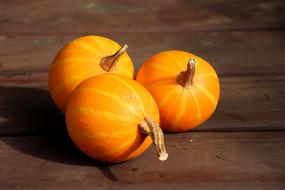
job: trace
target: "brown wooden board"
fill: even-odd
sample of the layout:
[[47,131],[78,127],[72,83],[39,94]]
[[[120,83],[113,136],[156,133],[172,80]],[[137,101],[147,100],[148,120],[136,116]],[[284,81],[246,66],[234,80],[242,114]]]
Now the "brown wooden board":
[[[137,71],[143,62],[151,56],[160,51],[174,49],[188,51],[198,55],[210,62],[215,68],[219,75],[227,76],[232,75],[260,75],[285,74],[285,59],[284,55],[285,49],[285,32],[198,32],[157,32],[153,33],[130,34],[126,33],[117,34],[111,33],[104,33],[100,34],[117,40],[121,45],[126,43],[130,46],[128,51],[134,62]],[[8,36],[2,35],[0,38],[0,72],[29,72],[48,71],[51,63],[57,52],[67,43],[81,35],[14,35]],[[97,34],[96,32],[91,34]]]
[[[135,189],[160,189],[169,190],[190,189],[201,190],[218,189],[233,190],[237,189],[280,190],[285,188],[285,58],[285,1],[279,0],[235,0],[231,1],[159,0],[129,1],[103,0],[60,0],[0,0],[0,189],[94,189],[98,190]],[[88,34],[101,35],[112,38],[120,43],[129,45],[129,52],[134,62],[136,71],[147,58],[160,51],[172,49],[189,51],[202,57],[212,64],[220,77],[221,87],[221,97],[216,111],[209,121],[193,131],[186,133],[165,133],[166,148],[170,156],[168,161],[162,163],[158,160],[153,146],[141,156],[128,162],[110,165],[88,158],[73,145],[66,131],[64,117],[54,105],[47,89],[47,79],[49,66],[57,51],[72,39]]]
[[[274,130],[285,130],[285,90],[284,86],[285,80],[285,76],[254,76],[252,77],[223,77],[220,79],[221,85],[221,97],[216,111],[212,117],[205,124],[194,130],[201,131],[251,131]],[[1,76],[0,81],[0,135],[40,134],[52,133],[56,133],[58,129],[62,130],[65,126],[64,121],[64,115],[59,112],[53,103],[47,89],[47,73],[36,73],[23,75]]]
[[274,29],[284,29],[285,13],[285,2],[281,0],[268,1],[266,0],[253,0],[249,1],[245,0],[224,1],[216,0],[212,1],[180,0],[163,0],[155,1],[151,0],[137,1],[124,0],[120,1],[112,0],[111,1],[99,0],[94,1],[90,0],[75,1],[65,0],[46,0],[42,1],[32,0],[2,0],[0,3],[0,33],[18,33],[32,34],[45,33],[60,33],[64,34],[108,32],[139,32],[143,31],[150,32],[157,31],[214,30],[218,31],[225,30],[251,30]]
[[170,156],[167,161],[162,162],[157,159],[154,147],[152,147],[141,156],[134,160],[114,165],[107,165],[88,158],[75,148],[67,137],[59,136],[1,137],[0,148],[0,189],[15,188],[40,189],[152,189],[230,189],[284,189],[285,181],[285,132],[251,132],[243,133],[221,132],[219,133],[200,133],[166,134],[166,147]]

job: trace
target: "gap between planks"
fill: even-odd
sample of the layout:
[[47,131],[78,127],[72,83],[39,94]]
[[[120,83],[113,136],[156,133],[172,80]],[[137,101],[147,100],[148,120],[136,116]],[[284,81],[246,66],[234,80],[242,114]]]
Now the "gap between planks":
[[[243,132],[241,133],[195,133],[189,134],[183,133],[166,135],[166,143],[167,149],[170,154],[169,159],[165,162],[158,161],[155,152],[155,148],[152,146],[144,153],[136,159],[123,163],[111,165],[107,165],[91,159],[86,156],[77,149],[68,138],[34,137],[0,137],[0,143],[1,161],[0,170],[2,171],[0,181],[0,188],[6,189],[8,187],[23,187],[34,189],[43,186],[50,189],[64,187],[81,189],[87,185],[100,188],[106,183],[110,186],[115,187],[135,187],[130,185],[138,185],[151,187],[151,185],[160,185],[160,188],[171,185],[175,189],[184,184],[183,189],[188,189],[191,187],[203,186],[203,189],[212,189],[217,185],[222,185],[222,189],[240,189],[240,187],[247,189],[263,189],[264,186],[274,189],[284,189],[284,181],[285,177],[284,168],[285,151],[284,147],[285,132],[278,133],[274,132],[253,133]],[[29,178],[26,177],[28,172]]]
[[[115,40],[120,44],[127,43],[130,47],[128,52],[132,59],[134,64],[135,70],[138,70],[142,63],[152,55],[161,51],[173,49],[182,50],[193,53],[207,60],[216,70],[219,76],[238,76],[277,75],[285,74],[284,55],[284,46],[285,32],[254,32],[250,33],[230,32],[221,34],[213,32],[205,33],[200,33],[178,32],[166,32],[162,33],[152,33],[154,34],[141,33],[139,39],[136,34],[130,35],[127,34],[117,35],[113,33],[103,35]],[[52,36],[38,35],[40,36],[0,36],[0,73],[10,75],[20,73],[43,72],[47,72],[56,53],[65,44],[78,37],[78,35]]]
[[199,33],[222,33],[237,32],[250,33],[255,32],[253,33],[260,32],[283,32],[285,31],[285,27],[280,27],[276,28],[272,27],[274,28],[246,28],[238,29],[240,28],[218,29],[182,29],[162,30],[149,30],[129,31],[120,31],[104,32],[100,31],[75,32],[34,32],[4,32],[0,31],[0,36],[65,36],[69,35],[76,36],[81,36],[90,34],[103,35],[110,35],[117,34],[115,35],[124,34],[132,34],[130,35],[139,34],[145,34],[166,33],[184,32]]
[[[47,81],[48,77],[48,72],[27,71],[22,72],[20,71],[7,71],[1,72],[0,70],[0,85],[4,82],[20,82],[20,83],[32,81],[34,82],[37,81]],[[278,77],[278,76],[282,77],[285,76],[285,72],[273,73],[257,73],[251,72],[253,73],[248,72],[250,73],[224,73],[218,74],[219,78],[239,77],[255,77],[259,76],[263,77],[270,76],[274,76]]]
[[[256,77],[252,76],[250,77],[225,77],[221,78],[221,97],[216,111],[210,119],[202,125],[193,131],[207,132],[224,131],[281,131],[285,130],[285,103],[284,99],[285,91],[283,87],[285,76],[274,76]],[[52,134],[58,132],[58,127],[65,128],[64,116],[61,115],[52,101],[49,93],[47,89],[47,75],[41,76],[32,76],[28,81],[26,76],[22,76],[9,80],[0,82],[0,135],[6,136],[13,135],[22,135]]]

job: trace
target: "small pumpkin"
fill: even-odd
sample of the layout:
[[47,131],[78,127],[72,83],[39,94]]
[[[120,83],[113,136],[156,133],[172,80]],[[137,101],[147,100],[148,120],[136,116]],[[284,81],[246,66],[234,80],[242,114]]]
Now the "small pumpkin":
[[101,74],[83,81],[75,90],[69,100],[66,111],[66,121],[69,134],[71,138],[81,151],[98,160],[114,163],[132,159],[143,153],[154,140],[160,160],[166,160],[168,155],[165,150],[162,130],[159,128],[159,110],[151,94],[139,83],[129,78],[115,74],[108,73],[106,74]]
[[212,115],[216,108],[219,99],[220,91],[220,86],[218,77],[212,66],[207,62],[201,58],[193,54],[187,52],[170,50],[159,53],[153,56],[143,64],[138,73],[136,80],[145,86],[153,96],[157,103],[160,111],[161,123],[161,127],[164,131],[175,132],[180,132],[187,131],[196,127],[203,123]]
[[98,74],[109,72],[120,74],[132,78],[134,74],[134,68],[131,60],[128,54],[126,53],[127,45],[121,46],[113,40],[104,37],[91,35],[89,36],[84,36],[74,40],[65,46],[55,57],[51,66],[49,74],[49,88],[53,99],[62,112],[64,112],[69,98],[75,88],[84,80]]

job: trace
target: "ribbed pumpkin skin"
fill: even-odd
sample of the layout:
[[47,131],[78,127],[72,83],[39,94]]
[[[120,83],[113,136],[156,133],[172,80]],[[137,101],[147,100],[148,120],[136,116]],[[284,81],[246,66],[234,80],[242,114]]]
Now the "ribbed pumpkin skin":
[[146,116],[152,118],[155,122],[159,123],[159,110],[151,94],[140,84],[134,80],[126,77],[114,74],[101,74],[86,80],[78,86],[70,98],[66,111],[66,116],[67,128],[70,136],[79,149],[88,155],[98,160],[115,163],[132,159],[143,153],[149,146],[152,142],[151,137],[141,134],[138,125]]
[[[64,47],[57,55],[54,59],[50,69],[49,76],[49,88],[53,99],[62,112],[64,112],[66,107],[67,103],[69,97],[73,91],[82,81],[98,74],[107,72],[100,67],[100,62],[103,57],[109,56],[115,53],[121,46],[114,41],[100,36],[85,36],[77,39],[71,42]],[[124,53],[117,63],[115,69],[109,72],[120,74],[132,78],[134,74],[134,70],[132,62],[130,58],[127,53]]]
[[[212,114],[215,110],[219,99],[220,91],[220,87],[219,80],[215,71],[209,63],[195,55],[182,51],[176,51],[172,50],[159,53],[153,56],[145,62],[139,71],[136,80],[145,86],[153,96],[157,103],[160,111],[161,127],[164,131],[175,132],[181,132],[190,130],[205,122]],[[188,62],[190,58],[195,58],[197,62],[195,74],[193,80],[193,84],[186,88],[180,85],[176,80],[177,75],[182,71],[186,70]]]

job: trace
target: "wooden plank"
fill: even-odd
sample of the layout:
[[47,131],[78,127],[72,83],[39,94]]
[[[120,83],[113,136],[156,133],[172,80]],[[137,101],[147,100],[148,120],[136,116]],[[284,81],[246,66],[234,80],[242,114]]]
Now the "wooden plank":
[[[216,111],[209,121],[195,130],[200,131],[252,131],[275,130],[285,130],[285,90],[284,86],[285,80],[285,76],[260,76],[256,77],[221,77],[221,97]],[[64,115],[61,115],[53,103],[47,90],[47,73],[35,73],[37,74],[26,75],[0,76],[0,85],[0,135],[42,134],[51,133],[57,133],[58,129],[64,129]]]
[[90,0],[77,1],[61,0],[63,1],[49,0],[40,1],[34,0],[27,0],[24,2],[20,0],[13,0],[9,1],[0,1],[0,33],[5,34],[23,33],[27,34],[50,33],[72,33],[117,32],[138,32],[145,31],[149,32],[158,31],[205,30],[239,30],[244,29],[248,30],[263,29],[284,29],[284,24],[285,16],[284,12],[285,8],[285,2],[278,0],[269,1],[263,0],[255,0],[247,1],[243,0],[227,1],[213,0],[215,1],[199,1],[191,0],[187,1],[165,0],[154,1],[150,0],[141,1],[137,2],[129,0],[118,1],[114,0],[109,1],[99,0],[94,1]]
[[118,189],[218,189],[284,189],[285,181],[285,132],[258,132],[236,133],[223,132],[219,133],[200,133],[166,134],[166,146],[170,155],[167,161],[161,162],[157,159],[153,146],[140,157],[131,161],[114,165],[106,165],[90,159],[75,149],[67,137],[63,136],[1,137],[0,150],[1,155],[0,160],[0,189],[14,188],[43,189]]
[[[285,74],[285,58],[284,54],[285,48],[285,32],[227,32],[223,33],[209,32],[194,33],[184,32],[161,32],[157,33],[124,34],[104,33],[103,35],[117,40],[122,44],[127,43],[129,46],[129,51],[137,70],[144,61],[152,55],[160,51],[175,49],[192,52],[202,57],[210,62],[216,69],[219,75],[227,76],[232,75],[238,75]],[[57,52],[61,48],[67,43],[78,36],[74,35],[33,35],[29,36],[23,35],[18,36],[13,35],[11,36],[0,36],[0,72],[15,72],[48,71],[53,58]]]

